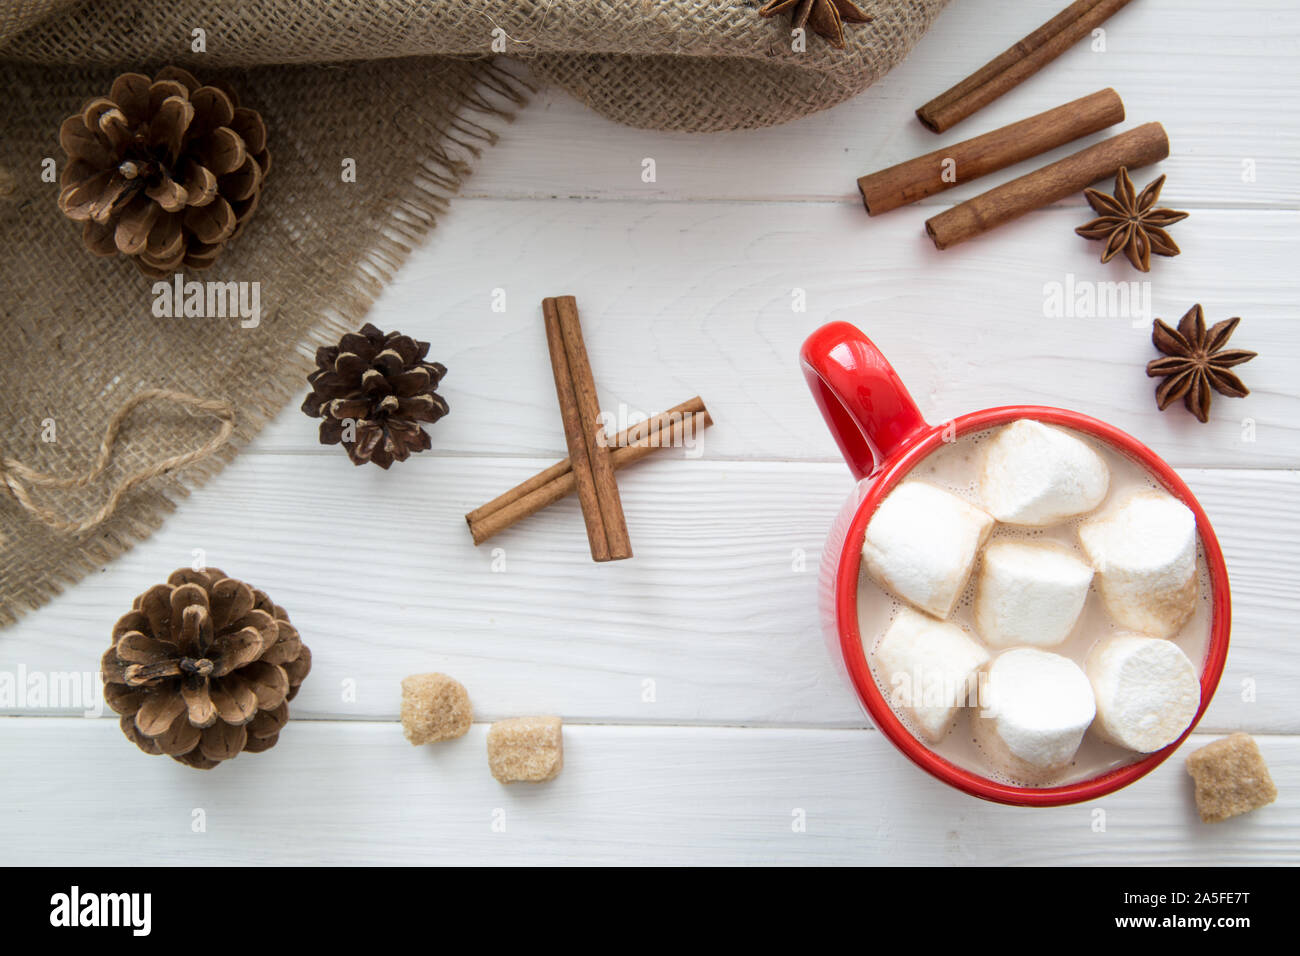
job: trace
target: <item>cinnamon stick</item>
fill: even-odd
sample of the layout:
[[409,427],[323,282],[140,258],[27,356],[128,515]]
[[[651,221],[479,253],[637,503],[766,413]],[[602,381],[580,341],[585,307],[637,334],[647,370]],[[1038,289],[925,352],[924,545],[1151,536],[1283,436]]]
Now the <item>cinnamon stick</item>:
[[1079,192],[1097,181],[1114,175],[1121,166],[1131,169],[1147,166],[1168,157],[1170,148],[1167,135],[1161,124],[1152,122],[1110,138],[1054,163],[988,191],[933,217],[926,222],[926,229],[938,249],[945,249],[1042,207]]
[[971,75],[918,109],[916,114],[923,125],[937,134],[945,131],[1010,90],[1055,59],[1115,13],[1127,5],[1131,0],[1077,0],[1067,8]]
[[[526,517],[573,493],[577,489],[570,458],[566,458],[535,475],[465,516],[475,545],[480,544]],[[687,434],[712,425],[712,420],[701,398],[697,396],[618,433],[611,442],[611,463],[615,471],[644,458],[660,448],[682,446]]]
[[563,296],[554,300],[569,361],[569,365],[588,448],[588,455],[597,489],[599,505],[608,542],[611,560],[632,558],[632,550],[617,484],[611,463],[607,437],[600,422],[600,407],[593,375],[585,347],[575,297]]
[[598,494],[588,452],[588,448],[569,365],[568,356],[553,299],[544,299],[543,304],[544,320],[555,385],[575,481],[593,560],[600,562],[611,560],[602,516],[598,502]]
[[543,299],[543,311],[562,416],[593,558],[597,561],[621,560],[633,556],[616,481],[602,427],[599,421],[600,412],[594,381],[582,336],[575,299],[572,295]]
[[1123,103],[1115,90],[1108,88],[977,137],[932,152],[858,179],[858,185],[868,215],[876,215],[919,200],[1049,151],[1069,142],[1121,122],[1125,115]]

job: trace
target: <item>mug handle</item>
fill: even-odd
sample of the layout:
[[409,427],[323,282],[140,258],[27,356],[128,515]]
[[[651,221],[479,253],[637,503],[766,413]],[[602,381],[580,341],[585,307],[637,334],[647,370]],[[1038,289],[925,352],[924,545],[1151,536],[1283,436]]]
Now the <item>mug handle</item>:
[[861,330],[846,322],[833,322],[818,329],[805,342],[800,353],[805,377],[826,422],[855,478],[861,480],[877,473],[887,461],[929,429],[899,376],[883,355]]

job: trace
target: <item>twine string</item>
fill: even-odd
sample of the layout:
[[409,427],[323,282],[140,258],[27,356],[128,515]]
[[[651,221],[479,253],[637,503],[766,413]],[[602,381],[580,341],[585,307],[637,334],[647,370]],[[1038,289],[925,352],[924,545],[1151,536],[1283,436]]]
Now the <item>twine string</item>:
[[[87,472],[74,477],[59,477],[38,471],[12,458],[0,458],[0,478],[13,496],[26,511],[51,528],[64,532],[79,533],[96,527],[113,515],[123,497],[138,485],[173,470],[210,457],[229,440],[235,426],[235,407],[227,401],[203,399],[189,393],[165,389],[148,389],[138,393],[119,406],[108,423],[95,462]],[[208,414],[220,419],[220,428],[205,444],[193,450],[158,460],[126,476],[114,487],[105,503],[93,513],[79,520],[67,517],[34,501],[28,488],[63,489],[83,488],[98,479],[110,464],[119,432],[126,418],[140,405],[153,400],[164,401],[185,408],[193,414]]]

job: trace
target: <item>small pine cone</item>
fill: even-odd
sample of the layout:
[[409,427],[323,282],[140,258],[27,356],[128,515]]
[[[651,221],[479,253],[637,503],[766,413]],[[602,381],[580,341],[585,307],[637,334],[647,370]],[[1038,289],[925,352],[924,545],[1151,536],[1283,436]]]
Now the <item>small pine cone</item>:
[[266,126],[257,111],[240,106],[235,93],[226,86],[202,85],[188,71],[167,66],[152,80],[140,73],[124,73],[114,81],[108,96],[95,98],[60,126],[59,141],[69,160],[61,175],[60,209],[72,220],[83,222],[83,242],[95,255],[127,255],[146,276],[164,278],[185,267],[198,270],[210,267],[228,242],[241,233],[256,208],[270,164]]
[[316,354],[317,368],[307,376],[312,389],[301,408],[308,416],[323,418],[318,434],[321,444],[342,444],[355,465],[373,462],[386,470],[395,461],[404,461],[413,453],[429,449],[432,443],[420,423],[434,423],[449,412],[448,404],[436,390],[447,369],[442,364],[425,361],[430,345],[397,332],[385,333],[368,323],[357,333],[345,334],[337,346],[320,347]]
[[164,754],[197,769],[210,769],[244,751],[261,752],[273,746],[288,718],[288,705],[311,669],[311,654],[283,610],[264,593],[215,569],[198,572],[184,567],[134,600],[133,609],[114,625],[112,644],[102,659],[105,701],[120,715],[123,733],[149,755]]

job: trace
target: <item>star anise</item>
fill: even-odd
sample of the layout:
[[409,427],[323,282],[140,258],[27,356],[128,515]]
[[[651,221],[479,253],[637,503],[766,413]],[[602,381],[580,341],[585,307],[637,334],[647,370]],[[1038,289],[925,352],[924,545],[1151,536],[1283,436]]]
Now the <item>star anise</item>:
[[1165,256],[1177,256],[1181,250],[1164,229],[1188,217],[1188,213],[1155,206],[1166,178],[1163,174],[1137,194],[1126,169],[1121,166],[1116,177],[1114,197],[1090,188],[1085,191],[1085,197],[1099,217],[1076,229],[1077,234],[1088,239],[1105,240],[1106,244],[1101,260],[1105,264],[1122,250],[1134,267],[1143,272],[1149,272],[1152,252]]
[[792,30],[808,26],[838,49],[845,49],[843,22],[862,23],[871,22],[873,18],[861,10],[850,0],[771,0],[758,11],[760,16],[767,18],[791,9]]
[[1202,422],[1207,422],[1213,390],[1230,397],[1244,397],[1250,392],[1230,368],[1248,361],[1258,354],[1252,351],[1223,348],[1241,319],[1235,317],[1215,324],[1207,331],[1202,306],[1197,304],[1182,317],[1176,330],[1157,318],[1153,324],[1153,345],[1167,357],[1151,361],[1147,367],[1147,376],[1165,379],[1156,389],[1157,406],[1162,410],[1181,397],[1189,411]]

